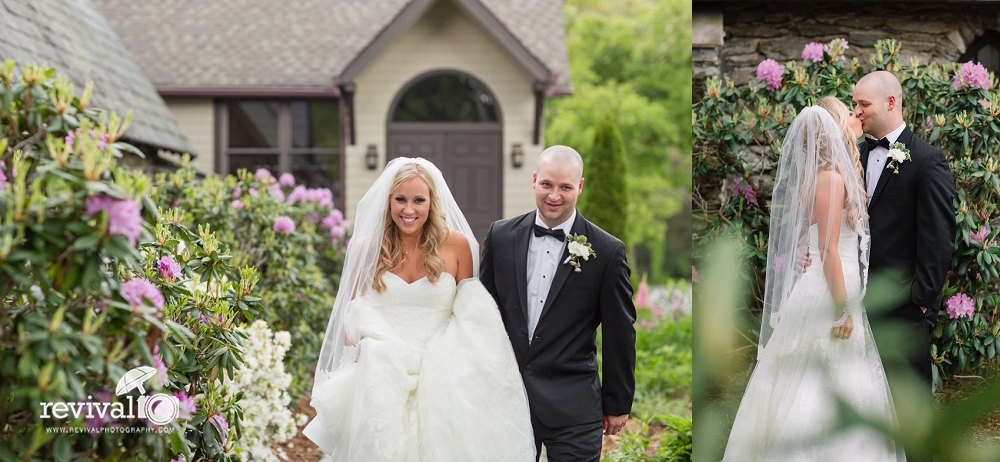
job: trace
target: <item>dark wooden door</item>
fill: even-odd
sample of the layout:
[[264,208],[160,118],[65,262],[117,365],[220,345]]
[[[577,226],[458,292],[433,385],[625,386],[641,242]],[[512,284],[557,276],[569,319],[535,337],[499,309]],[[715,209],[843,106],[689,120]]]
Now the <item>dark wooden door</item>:
[[502,136],[499,127],[476,131],[467,126],[449,128],[445,123],[438,127],[430,127],[425,123],[421,128],[414,130],[392,127],[387,134],[387,160],[399,157],[422,157],[434,163],[441,171],[456,201],[468,220],[477,239],[481,244],[491,223],[502,218]]

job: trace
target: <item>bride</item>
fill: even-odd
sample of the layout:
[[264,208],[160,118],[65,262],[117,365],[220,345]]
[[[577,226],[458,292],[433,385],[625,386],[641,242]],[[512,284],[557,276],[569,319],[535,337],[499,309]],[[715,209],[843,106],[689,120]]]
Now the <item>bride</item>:
[[[740,404],[725,452],[723,461],[905,461],[902,448],[872,428],[860,426],[838,427],[838,408],[842,403],[864,417],[895,427],[895,417],[886,379],[862,303],[866,286],[870,238],[866,208],[867,201],[856,139],[862,136],[861,123],[840,100],[827,96],[815,106],[804,108],[792,123],[784,140],[773,193],[763,318],[757,364]],[[813,264],[803,273],[795,258],[807,250]]]
[[338,293],[317,365],[311,403],[318,415],[302,432],[337,461],[534,461],[535,453],[527,397],[494,299],[473,275],[478,274],[478,244],[438,169],[426,159],[397,158],[392,161],[360,201]]

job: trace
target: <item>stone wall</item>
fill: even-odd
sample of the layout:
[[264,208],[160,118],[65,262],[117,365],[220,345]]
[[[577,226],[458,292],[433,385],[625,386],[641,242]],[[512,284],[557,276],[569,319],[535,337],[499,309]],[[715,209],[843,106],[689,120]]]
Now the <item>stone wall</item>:
[[696,17],[700,7],[723,13],[725,38],[719,53],[719,72],[741,85],[755,77],[756,67],[763,59],[772,58],[780,62],[801,59],[802,47],[811,42],[828,42],[835,38],[847,38],[850,47],[846,55],[848,59],[855,57],[866,61],[878,39],[893,38],[901,41],[904,61],[915,55],[923,63],[941,64],[957,61],[975,39],[987,30],[1000,30],[1000,4],[981,2],[954,3],[950,2],[835,2],[793,2],[789,1],[723,2],[694,0]]

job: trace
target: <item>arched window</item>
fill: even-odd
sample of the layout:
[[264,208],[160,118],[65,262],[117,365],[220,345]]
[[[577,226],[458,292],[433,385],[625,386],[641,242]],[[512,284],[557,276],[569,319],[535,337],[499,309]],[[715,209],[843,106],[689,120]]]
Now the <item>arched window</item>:
[[996,72],[1000,71],[1000,32],[992,30],[987,30],[983,35],[976,38],[959,60],[962,63],[970,61],[979,62],[990,71]]
[[469,76],[455,73],[440,73],[431,75],[411,86],[400,99],[392,116],[392,122],[497,122],[498,120],[494,99],[481,83]]

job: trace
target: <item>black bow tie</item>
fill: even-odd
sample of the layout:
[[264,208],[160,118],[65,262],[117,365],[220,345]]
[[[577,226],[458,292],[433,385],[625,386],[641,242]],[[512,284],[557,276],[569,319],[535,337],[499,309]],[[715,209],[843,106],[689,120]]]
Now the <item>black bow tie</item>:
[[534,236],[538,237],[549,236],[556,238],[557,240],[564,241],[566,238],[565,232],[560,229],[552,229],[540,226],[536,224],[533,227]]
[[871,137],[866,137],[866,141],[868,148],[869,152],[870,152],[880,145],[888,150],[890,146],[888,139],[884,137],[877,140]]

